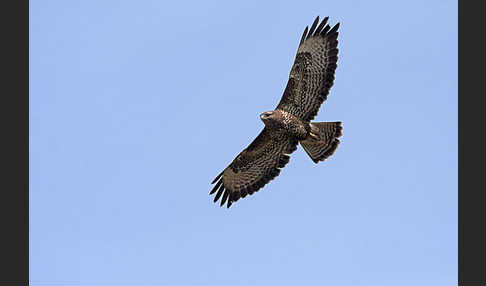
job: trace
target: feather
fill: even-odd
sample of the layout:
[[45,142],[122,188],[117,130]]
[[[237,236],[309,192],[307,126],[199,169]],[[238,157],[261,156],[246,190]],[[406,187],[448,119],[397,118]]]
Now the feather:
[[327,57],[328,61],[331,62],[336,62],[337,60],[337,56],[335,55],[333,56]]
[[221,185],[214,199],[215,204],[216,203],[220,197],[224,190],[224,185]]
[[338,52],[338,49],[337,48],[335,49],[330,50],[327,54],[328,57],[333,56],[337,56]]
[[289,161],[290,160],[290,156],[286,155],[282,155],[279,160],[278,166],[279,168],[283,168]]
[[229,194],[229,190],[226,189],[223,195],[220,206],[223,206],[226,201],[228,198]]
[[332,45],[330,46],[336,45],[337,43],[337,41],[336,41],[339,34],[338,32],[334,32],[333,34],[329,34],[327,37],[328,42]]
[[251,195],[255,192],[256,188],[256,187],[257,186],[253,185],[251,186],[250,186],[248,190],[248,194]]
[[301,40],[299,45],[303,45],[302,44],[306,38],[306,36],[308,31],[308,27],[307,25],[302,35]]
[[280,169],[275,169],[273,170],[272,171],[272,176],[275,177],[279,175],[280,171]]
[[330,35],[337,31],[340,25],[339,21],[336,25],[335,23],[335,26],[330,30],[328,34]]
[[219,180],[218,182],[210,192],[209,194],[211,195],[212,194],[219,188],[222,183],[222,180]]
[[224,171],[224,170],[210,183],[213,184],[223,175]]
[[262,180],[260,180],[257,185],[257,187],[256,191],[263,187],[265,184],[266,183]]
[[317,16],[312,25],[309,31],[309,34],[307,38],[312,37],[315,30],[319,21],[319,16]]
[[320,25],[319,25],[315,31],[316,36],[317,35],[320,34],[321,31],[324,27],[327,22],[329,17],[325,17],[322,21]]
[[236,191],[235,191],[231,193],[230,196],[230,201],[234,202],[238,200],[240,196],[240,192]]
[[330,27],[329,25],[326,25],[322,31],[321,30],[321,35],[324,36],[325,36],[328,31],[329,31]]
[[245,187],[247,188],[241,190],[241,195],[240,193],[241,198],[245,198],[248,194],[249,187]]

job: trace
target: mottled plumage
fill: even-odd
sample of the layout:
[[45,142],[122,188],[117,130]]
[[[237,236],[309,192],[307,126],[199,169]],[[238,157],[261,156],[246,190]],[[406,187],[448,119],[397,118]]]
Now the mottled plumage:
[[214,200],[216,203],[221,197],[221,207],[226,203],[228,208],[240,198],[253,194],[278,175],[283,167],[289,162],[290,154],[295,151],[299,142],[307,153],[315,163],[323,161],[333,154],[340,142],[337,138],[341,136],[341,122],[310,122],[316,115],[321,105],[326,99],[330,89],[333,84],[338,52],[337,45],[339,23],[332,28],[327,24],[328,16],[320,24],[317,16],[310,29],[306,27],[300,41],[295,60],[290,73],[288,82],[280,102],[275,110],[263,113],[260,117],[266,126],[251,144],[236,157],[230,165],[213,180],[214,187],[209,194],[216,193]]

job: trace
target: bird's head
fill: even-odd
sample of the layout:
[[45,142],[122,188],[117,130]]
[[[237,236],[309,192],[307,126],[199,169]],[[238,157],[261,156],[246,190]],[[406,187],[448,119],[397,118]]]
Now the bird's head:
[[269,111],[262,113],[260,116],[261,119],[264,123],[269,121],[273,118],[275,113],[273,112],[275,111]]

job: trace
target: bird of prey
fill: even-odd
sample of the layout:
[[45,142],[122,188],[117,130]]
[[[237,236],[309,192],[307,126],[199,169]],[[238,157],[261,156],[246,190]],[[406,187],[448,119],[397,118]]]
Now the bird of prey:
[[236,201],[259,190],[271,180],[278,176],[281,170],[289,161],[289,155],[296,150],[299,142],[314,163],[325,160],[333,154],[340,143],[339,138],[342,130],[341,122],[310,122],[316,116],[321,104],[325,101],[334,81],[338,51],[338,23],[331,28],[327,23],[328,16],[319,23],[319,15],[310,27],[306,26],[301,38],[293,65],[290,72],[289,79],[281,99],[275,110],[265,112],[259,115],[265,126],[253,142],[236,157],[229,166],[222,171],[211,183],[216,185],[211,189],[210,194],[216,193],[214,200],[215,204],[221,197],[221,207],[227,202],[228,208]]

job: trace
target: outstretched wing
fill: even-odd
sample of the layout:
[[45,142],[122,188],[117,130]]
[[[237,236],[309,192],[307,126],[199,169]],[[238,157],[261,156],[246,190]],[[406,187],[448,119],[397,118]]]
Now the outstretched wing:
[[291,138],[282,131],[271,129],[265,127],[251,144],[236,157],[230,165],[213,180],[212,184],[216,183],[210,194],[217,192],[213,202],[217,202],[222,195],[221,206],[227,201],[227,207],[240,198],[251,195],[279,175],[280,171],[288,162],[290,158],[287,154],[291,154],[297,147],[298,141]]
[[338,43],[337,39],[338,35],[339,22],[332,28],[327,24],[328,16],[317,26],[319,22],[319,17],[317,17],[311,26],[310,30],[306,27],[302,36],[294,63],[292,67],[287,85],[281,100],[276,108],[289,112],[307,122],[311,121],[316,115],[321,105],[326,99],[330,89],[333,84],[335,70],[337,66]]

